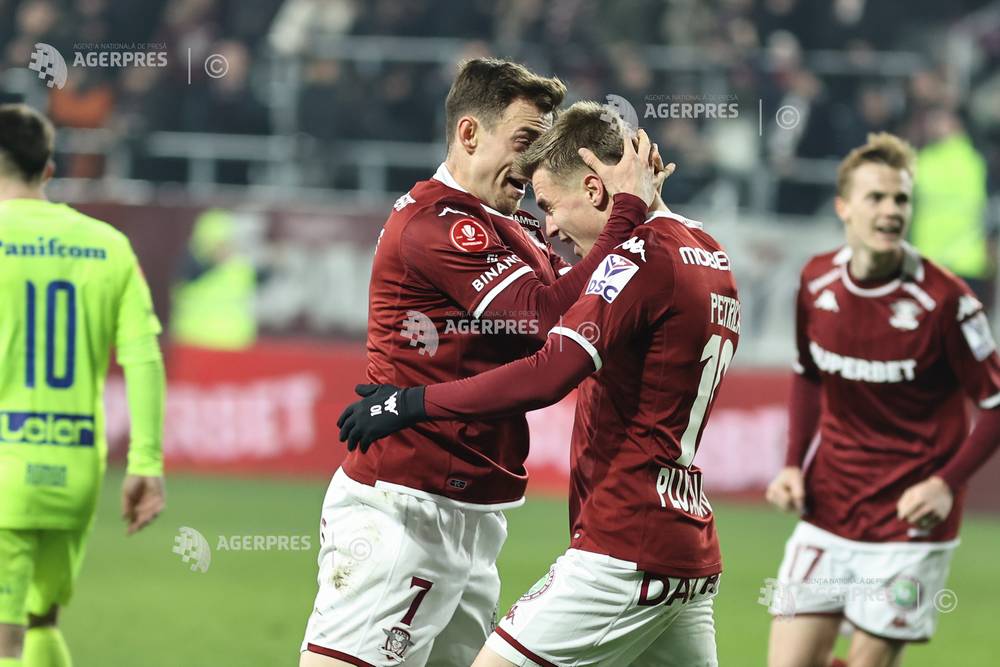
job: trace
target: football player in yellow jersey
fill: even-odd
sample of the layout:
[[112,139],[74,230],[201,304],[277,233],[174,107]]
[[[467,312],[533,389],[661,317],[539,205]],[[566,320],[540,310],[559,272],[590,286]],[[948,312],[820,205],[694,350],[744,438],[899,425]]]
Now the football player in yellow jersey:
[[44,116],[24,105],[0,105],[0,449],[0,667],[65,667],[71,664],[68,649],[56,625],[58,609],[69,601],[83,556],[106,463],[106,445],[102,404],[104,383],[112,347],[124,369],[131,422],[128,468],[122,491],[122,509],[129,535],[151,522],[164,507],[165,495],[161,446],[165,387],[163,364],[157,338],[161,327],[153,311],[150,293],[127,237],[109,225],[46,199],[43,188],[53,173],[54,128]]

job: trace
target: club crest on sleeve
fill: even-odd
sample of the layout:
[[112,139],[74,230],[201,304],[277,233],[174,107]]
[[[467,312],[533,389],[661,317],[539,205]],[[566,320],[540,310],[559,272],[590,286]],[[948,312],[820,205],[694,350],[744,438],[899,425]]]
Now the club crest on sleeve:
[[457,221],[451,226],[450,233],[450,238],[453,245],[460,250],[467,252],[479,252],[485,250],[489,245],[489,241],[487,233],[482,224],[471,218],[465,218]]
[[631,260],[616,254],[609,254],[593,273],[589,281],[585,294],[589,295],[594,294],[599,296],[607,302],[611,303],[632,278],[639,269],[638,265]]

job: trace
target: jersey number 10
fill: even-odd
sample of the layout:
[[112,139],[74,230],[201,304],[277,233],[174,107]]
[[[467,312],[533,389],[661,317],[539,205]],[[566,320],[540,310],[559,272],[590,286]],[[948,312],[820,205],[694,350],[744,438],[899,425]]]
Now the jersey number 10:
[[702,351],[701,361],[706,361],[700,380],[696,397],[691,409],[688,424],[681,438],[681,454],[676,460],[679,465],[688,466],[692,463],[695,454],[697,442],[705,416],[723,376],[731,364],[735,351],[733,343],[730,339],[723,339],[719,334],[713,334]]
[[[48,386],[54,388],[68,388],[74,383],[76,330],[76,299],[75,286],[70,282],[60,280],[49,283],[45,293],[45,312],[44,316],[45,334],[45,381]],[[36,314],[38,307],[37,288],[30,280],[26,285],[26,366],[25,377],[26,387],[35,388],[36,354]],[[61,364],[56,363],[56,342],[60,324],[64,331],[64,357]],[[64,305],[65,316],[60,317],[59,305]],[[58,368],[59,365],[63,367],[60,375]]]

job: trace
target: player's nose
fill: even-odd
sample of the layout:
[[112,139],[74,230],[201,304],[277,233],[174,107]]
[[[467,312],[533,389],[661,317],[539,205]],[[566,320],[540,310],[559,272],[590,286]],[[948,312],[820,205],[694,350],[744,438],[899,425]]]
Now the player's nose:
[[545,219],[545,230],[548,237],[553,237],[557,234],[559,230],[554,221],[551,215],[547,215]]

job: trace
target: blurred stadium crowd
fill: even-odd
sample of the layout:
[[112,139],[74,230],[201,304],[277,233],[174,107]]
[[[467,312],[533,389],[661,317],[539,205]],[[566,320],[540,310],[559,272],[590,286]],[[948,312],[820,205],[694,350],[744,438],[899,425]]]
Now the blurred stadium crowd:
[[[276,181],[300,186],[397,192],[424,175],[441,154],[426,146],[443,140],[443,101],[456,61],[486,52],[517,59],[543,72],[555,72],[566,81],[573,99],[618,95],[630,101],[668,155],[682,167],[670,184],[674,202],[724,196],[760,211],[811,215],[830,198],[830,161],[877,128],[901,132],[921,147],[966,130],[988,166],[992,191],[1000,174],[1000,6],[981,1],[761,0],[632,0],[610,3],[593,0],[417,1],[305,0],[159,0],[137,3],[120,0],[0,0],[0,46],[4,67],[0,87],[6,96],[38,96],[39,87],[25,67],[35,42],[49,43],[65,54],[109,43],[120,48],[158,45],[169,53],[168,67],[74,68],[65,89],[52,89],[47,109],[60,127],[111,129],[110,143],[128,146],[132,157],[120,177],[180,182],[194,178],[185,154],[155,160],[143,150],[143,139],[155,130],[287,137],[294,164],[279,178],[235,154],[212,174],[222,184]],[[739,117],[723,121],[704,118],[644,118],[646,103],[720,101],[739,103]],[[73,158],[63,176],[104,176],[109,168],[100,155]],[[212,53],[226,58],[226,75],[214,79],[199,65]],[[775,111],[790,105],[798,112],[791,123],[775,132]],[[762,165],[776,180],[758,178]]]

